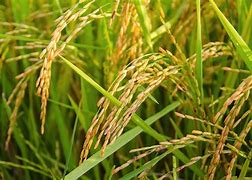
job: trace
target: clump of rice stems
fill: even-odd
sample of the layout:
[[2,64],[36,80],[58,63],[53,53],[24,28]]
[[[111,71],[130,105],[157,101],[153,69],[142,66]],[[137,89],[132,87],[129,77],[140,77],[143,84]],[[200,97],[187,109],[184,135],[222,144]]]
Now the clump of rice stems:
[[[196,61],[196,54],[195,54],[190,57],[185,60],[187,61],[182,61],[178,59],[180,58],[173,57],[174,61],[178,63],[183,67],[181,77],[177,78],[176,83],[175,83],[177,86],[174,91],[173,94],[177,94],[176,93],[178,89],[182,89],[183,93],[187,95],[188,98],[200,105],[199,96],[199,91],[197,82],[195,78],[193,69],[194,69]],[[211,42],[204,45],[203,44],[202,55],[202,60],[203,62],[210,58],[214,58],[226,56],[232,56],[232,48],[226,44],[222,42]],[[201,113],[201,115],[205,116],[205,113],[203,109],[198,107],[202,107],[200,106],[193,106],[195,113],[197,112],[196,110]],[[177,43],[177,47],[179,48],[179,46]],[[180,54],[182,53],[180,49]],[[175,38],[171,38],[174,39],[175,41]],[[170,36],[172,36],[171,33]]]
[[[14,106],[14,107],[11,113],[9,121],[10,121],[6,139],[5,144],[5,149],[7,150],[9,146],[14,127],[17,119],[18,112],[20,108],[20,106],[24,98],[26,87],[27,89],[27,84],[31,76],[30,75],[34,72],[41,67],[41,61],[38,61],[37,56],[38,58],[39,52],[34,52],[26,54],[24,54],[14,57],[6,58],[5,55],[7,52],[12,50],[13,49],[8,49],[4,50],[4,46],[6,42],[7,44],[13,40],[8,38],[7,38],[5,39],[1,39],[2,43],[0,49],[0,54],[2,53],[1,57],[6,64],[22,60],[35,61],[36,63],[26,68],[25,72],[22,73],[16,76],[16,79],[19,80],[9,97],[7,103],[10,106],[13,102]],[[31,30],[36,32],[39,30],[38,29],[24,24],[12,23],[7,23],[1,22],[2,25],[8,26],[12,27],[13,26],[17,28],[16,30],[13,30],[6,33],[7,37],[9,36],[8,35],[22,34],[22,32],[28,32]],[[27,45],[19,46],[14,46],[14,50],[29,49],[39,48],[44,47],[44,45],[38,42],[34,43],[33,42],[29,42],[25,44]],[[25,37],[24,33],[22,36]]]
[[12,40],[13,36],[15,41],[15,39],[16,34],[18,36],[22,36],[23,38],[27,38],[32,36],[31,32],[33,32],[33,33],[38,31],[37,29],[31,26],[16,23],[0,22],[0,25],[9,26],[12,28],[16,28],[13,30],[11,30],[5,33],[4,37],[0,39],[0,55],[1,61],[0,68],[2,67],[3,63],[4,62],[8,63],[11,62],[18,61],[24,58],[29,58],[29,60],[32,56],[33,58],[38,56],[39,55],[35,52],[28,54],[18,56],[9,58],[6,57],[8,57],[8,53],[12,53],[12,51],[17,49],[15,45],[14,48],[10,48],[10,42],[14,41]]
[[[230,162],[227,170],[227,174],[226,179],[231,179],[232,174],[232,170],[235,164],[235,162],[238,156],[236,152],[232,152],[232,158]],[[252,120],[250,120],[242,131],[239,136],[239,139],[244,140],[247,135],[252,127]],[[238,151],[241,148],[242,144],[240,141],[236,141],[234,144],[234,146]]]
[[[192,165],[201,160],[207,159],[207,157],[208,157],[212,154],[208,154],[204,156],[199,156],[191,158],[189,162],[181,166],[176,168],[175,170],[177,173],[181,171],[187,167],[188,167]],[[159,177],[158,180],[162,180],[168,178],[166,177],[170,177],[170,179],[173,179],[172,176],[171,176],[173,172],[171,171],[170,171],[165,174]]]
[[132,14],[133,14],[132,21],[131,34],[132,32],[131,39],[131,45],[129,51],[129,57],[131,60],[136,59],[136,58],[141,56],[142,54],[143,49],[142,48],[143,44],[142,33],[139,22],[138,23],[138,18],[137,13],[135,8],[134,7]]
[[148,147],[148,148],[152,148],[152,149],[145,152],[137,156],[136,156],[129,160],[127,162],[120,166],[116,168],[112,171],[112,174],[115,174],[127,167],[131,164],[137,161],[138,160],[143,158],[155,152],[156,152],[166,149],[166,147],[164,146],[155,146],[155,149],[152,145],[152,147]]
[[[118,100],[123,104],[119,107],[112,104],[110,108],[110,101],[103,97],[98,103],[99,110],[93,119],[92,123],[86,135],[86,137],[81,154],[80,161],[81,162],[87,158],[90,149],[92,144],[93,144],[94,136],[98,134],[98,139],[95,145],[95,148],[97,148],[104,135],[103,143],[101,152],[102,156],[106,147],[109,143],[113,143],[118,136],[120,136],[123,130],[130,120],[132,116],[153,90],[159,86],[166,79],[173,74],[176,74],[178,71],[178,67],[167,64],[166,62],[161,59],[163,55],[155,54],[151,56],[150,55],[139,58],[134,61],[127,67],[120,71],[117,78],[109,89],[110,95],[118,96]],[[144,87],[144,91],[139,92],[140,87]],[[128,79],[124,85],[123,82],[128,75]],[[112,109],[108,112],[109,108]],[[119,93],[121,95],[116,95]]]
[[[58,19],[58,23],[57,27],[53,33],[51,41],[48,45],[46,49],[43,50],[40,56],[41,59],[44,58],[44,62],[38,79],[36,85],[38,89],[37,94],[42,97],[41,98],[41,113],[40,118],[42,122],[41,125],[41,131],[42,135],[44,132],[44,128],[46,112],[47,101],[49,96],[49,90],[51,74],[51,65],[54,58],[63,50],[66,45],[67,41],[66,43],[65,41],[57,51],[57,43],[59,42],[61,35],[62,30],[72,21],[73,21],[80,17],[88,8],[91,4],[90,2],[86,7],[81,10],[74,13],[74,10],[78,7],[79,3],[74,7],[66,12],[65,14]],[[68,42],[69,42],[71,38],[68,38]]]
[[25,94],[25,90],[27,86],[27,79],[24,79],[20,81],[15,88],[12,93],[9,97],[7,104],[10,104],[12,101],[15,95],[16,95],[15,105],[10,117],[10,121],[9,128],[7,134],[7,138],[5,144],[5,148],[7,151],[11,138],[12,134],[17,117],[18,111],[23,99]]
[[[25,93],[29,79],[40,69],[40,73],[36,85],[38,94],[41,98],[41,131],[43,135],[45,123],[51,76],[52,63],[57,62],[57,57],[63,53],[68,53],[69,48],[87,47],[88,53],[95,61],[89,63],[90,67],[95,67],[95,76],[105,78],[102,82],[109,85],[113,82],[107,91],[119,101],[111,101],[103,96],[97,104],[99,110],[93,118],[92,123],[86,134],[80,159],[80,163],[87,159],[91,148],[96,148],[101,145],[101,155],[105,154],[105,149],[119,137],[137,111],[155,89],[160,88],[158,94],[160,99],[164,92],[167,98],[158,105],[162,106],[165,103],[175,100],[180,100],[179,112],[175,112],[177,122],[170,121],[176,129],[170,132],[164,132],[162,125],[169,125],[169,122],[156,123],[157,127],[163,134],[175,133],[176,138],[156,145],[130,150],[139,154],[113,170],[112,174],[116,174],[137,161],[143,161],[163,152],[170,153],[177,149],[183,149],[183,153],[191,160],[187,163],[173,166],[173,171],[168,170],[155,174],[158,179],[172,178],[172,173],[180,172],[200,161],[196,166],[206,173],[207,178],[212,179],[223,174],[216,171],[219,165],[224,165],[223,171],[227,173],[225,179],[231,179],[235,169],[236,176],[243,167],[239,163],[243,157],[247,161],[251,161],[251,152],[247,154],[246,150],[251,150],[252,141],[247,140],[252,126],[250,93],[252,86],[252,77],[250,72],[244,69],[237,69],[243,66],[243,61],[231,61],[230,56],[236,56],[236,50],[231,44],[227,43],[227,31],[218,23],[212,24],[217,20],[216,15],[207,1],[201,1],[202,33],[203,42],[211,41],[218,38],[217,42],[210,42],[202,46],[202,62],[207,63],[204,67],[204,82],[206,94],[203,102],[200,98],[201,93],[195,75],[195,68],[196,54],[193,55],[196,21],[196,10],[194,5],[180,0],[175,0],[162,7],[162,1],[153,2],[148,0],[126,1],[116,0],[108,5],[115,5],[103,12],[102,2],[94,0],[78,0],[72,8],[61,8],[60,1],[58,9],[48,4],[42,6],[42,10],[33,12],[27,18],[29,25],[9,22],[0,22],[0,26],[4,28],[0,38],[0,71],[4,73],[10,71],[15,73],[22,68],[14,64],[24,60],[25,71],[15,77],[18,81],[5,105],[12,110],[9,119],[9,127],[5,144],[6,150],[10,145],[13,132]],[[234,1],[228,3],[224,0],[219,0],[223,12],[238,28],[245,40],[249,42],[249,17],[252,13],[249,3]],[[104,23],[96,24],[88,29],[92,35],[85,40],[85,35],[69,47],[70,43],[85,26],[97,19],[108,18],[110,28],[116,29],[108,29]],[[98,56],[89,47],[78,43],[87,42],[91,40],[103,40],[96,43],[108,48]],[[229,83],[232,78],[225,79],[226,71],[231,76],[233,72],[237,77],[232,85],[236,84],[241,77],[248,76],[236,89],[223,87],[216,89]],[[137,178],[143,178],[150,173],[151,166],[140,163],[142,167],[147,167]],[[49,42],[43,39],[53,24],[56,26]],[[81,52],[75,49],[75,53],[69,53],[68,57],[76,61]],[[153,112],[158,108],[147,101],[148,110],[143,111],[148,117],[150,108]],[[5,17],[1,15],[9,14],[1,11],[0,15],[3,19],[19,22],[15,17]],[[61,16],[52,24],[50,16],[60,12]],[[78,83],[74,83],[73,91],[79,99]],[[23,148],[19,144],[14,150],[24,156]],[[56,155],[59,160],[61,147],[56,142]],[[30,163],[26,157],[17,159],[22,163]],[[4,81],[11,84],[8,76],[4,74],[2,85]],[[88,109],[93,112],[92,104],[87,101]],[[7,84],[2,89],[7,92],[11,85]],[[145,54],[159,48],[159,53]],[[162,34],[166,31],[161,28],[166,28],[169,40]],[[37,146],[41,140],[34,137],[34,142]],[[195,121],[195,130],[188,134],[188,129],[192,129]],[[206,62],[212,58],[218,58],[217,61]],[[37,24],[34,21],[48,17]],[[63,142],[63,150],[65,156],[67,151]],[[4,64],[8,65],[7,69],[1,69]],[[63,129],[60,133],[71,132]],[[43,30],[37,26],[43,26],[47,28]],[[103,66],[98,63],[106,61]],[[231,8],[236,10],[233,12],[229,12]],[[146,23],[150,16],[151,22]],[[148,138],[141,139],[144,143]],[[159,13],[154,9],[159,7]],[[29,171],[24,174],[29,177]],[[161,23],[157,20],[160,15]],[[0,173],[1,178],[5,173]],[[3,7],[10,3],[4,3]],[[142,5],[140,11],[138,5]],[[169,21],[162,19],[167,17]],[[83,59],[77,63],[83,63]],[[220,74],[215,70],[221,70]],[[33,147],[35,154],[39,156]],[[42,166],[46,166],[42,160]],[[251,168],[245,167],[246,171]],[[116,75],[116,80],[112,82]]]
[[[142,37],[141,30],[136,9],[135,4],[131,2],[126,2],[122,4],[122,9],[118,21],[120,20],[118,37],[117,38],[115,45],[108,58],[106,63],[104,65],[104,70],[106,81],[106,83],[110,85],[114,78],[114,73],[112,72],[116,71],[125,65],[129,63],[128,62],[133,60],[141,56],[143,42],[142,44]],[[117,4],[115,8],[119,8],[118,7],[119,0],[115,3]],[[114,18],[114,14],[113,16],[111,18]],[[112,22],[112,19],[111,20],[110,22]],[[114,13],[115,9],[113,12]]]
[[[108,59],[107,64],[104,64],[104,72],[107,84],[111,84],[111,83],[113,80],[114,76],[114,72],[118,66],[118,63],[121,62],[125,62],[125,60],[123,61],[120,60],[127,57],[123,57],[124,53],[126,49],[129,45],[127,34],[127,32],[129,28],[130,22],[132,18],[132,10],[134,9],[134,5],[131,3],[127,2],[126,4],[125,2],[122,8],[122,11],[120,15],[120,22],[121,20],[120,26],[119,35],[116,42],[114,50],[111,53],[110,57],[108,57]],[[113,13],[111,19],[110,23],[112,23],[112,19],[114,19],[114,16]],[[118,4],[116,3],[117,4],[115,8],[118,8]],[[109,64],[108,65],[108,66],[105,65]]]
[[[203,51],[203,56],[204,60],[205,60],[211,57],[228,56],[232,55],[230,48],[223,43],[219,42],[214,42],[216,43],[210,43],[204,46]],[[179,59],[170,52],[166,50],[160,49],[161,53],[166,55],[170,58],[172,59],[173,63],[177,64],[181,64],[182,67],[185,66],[185,61],[186,63],[188,68],[192,71],[191,67],[194,65],[195,61],[195,56],[193,56],[187,59],[183,56],[183,54],[178,45],[176,42],[175,38],[169,32],[172,41],[175,45],[176,44],[178,49],[180,53],[181,59]],[[181,73],[177,73],[170,79],[174,82],[176,83],[173,83],[180,86],[178,88],[185,92],[189,85],[182,82],[181,82],[180,78],[175,77],[180,75],[179,74]],[[221,130],[223,129],[220,125],[211,123],[211,122],[190,116],[177,113],[180,117],[187,118],[194,120],[197,119],[197,120],[205,123],[206,124],[211,125],[214,127],[219,127],[217,128]],[[124,168],[133,162],[141,158],[142,157],[147,156],[147,155],[152,152],[147,152],[149,153],[142,154],[129,161],[125,164],[118,168],[113,171],[115,173]],[[189,138],[196,138],[200,139],[199,134],[197,134],[198,136],[189,135],[181,139],[177,140],[171,140],[171,143],[180,143],[184,145],[188,142],[185,141]],[[218,134],[213,134],[206,132],[205,132],[200,135],[213,138],[217,138],[217,139],[221,136]],[[183,168],[195,163],[197,159],[199,160],[200,158],[195,158],[190,162],[182,167],[183,170]],[[86,149],[91,147],[91,144],[87,145],[87,144],[83,146],[83,149],[87,150]],[[107,131],[102,131],[98,137],[98,143],[101,138],[103,132],[107,133],[105,132]],[[112,115],[113,116],[118,116],[115,111]],[[213,144],[213,140],[207,140]],[[200,140],[208,141],[203,138],[203,139]],[[94,135],[98,132],[93,132]],[[189,97],[193,97],[190,94]],[[111,124],[111,121],[107,122]],[[209,154],[206,158],[210,156]],[[179,85],[182,83],[182,86]],[[86,154],[85,153],[83,152],[85,156]],[[191,76],[193,77],[193,73]],[[194,83],[196,82],[191,82]],[[231,133],[234,134],[236,133]]]
[[[111,59],[114,65],[117,65],[119,61],[122,56],[127,48],[131,45],[133,46],[133,47],[130,48],[130,52],[131,51],[136,48],[132,48],[134,47],[134,42],[130,43],[132,42],[129,42],[131,38],[130,37],[134,38],[133,42],[136,38],[136,33],[140,31],[136,28],[138,27],[139,29],[139,24],[137,27],[136,23],[137,21],[133,19],[136,18],[136,10],[134,4],[130,3],[125,3],[122,8],[121,17],[121,21],[119,35],[116,42],[116,47],[112,55]],[[133,37],[129,34],[127,32],[130,27],[130,23],[132,23],[131,28],[132,28],[131,32],[133,36]],[[133,54],[137,55],[137,53],[136,52],[132,52],[128,54]],[[127,61],[122,61],[127,64]]]
[[[40,116],[41,122],[41,134],[44,134],[44,129],[46,113],[47,102],[49,95],[49,91],[51,75],[51,69],[52,61],[64,50],[66,46],[86,25],[90,23],[95,19],[103,18],[109,15],[104,13],[102,14],[96,14],[101,10],[97,9],[87,15],[83,15],[90,7],[95,1],[91,1],[85,4],[84,1],[81,0],[72,8],[68,10],[60,17],[56,21],[57,25],[52,35],[51,41],[46,48],[42,51],[40,55],[40,59],[43,59],[43,65],[41,69],[39,77],[36,84],[37,88],[37,93],[41,98],[41,112]],[[68,24],[75,21],[79,21],[76,26],[66,38],[62,38],[62,31],[66,28]],[[80,9],[78,7],[82,5],[84,6]]]
[[[195,12],[196,12],[194,8],[190,8],[193,6],[188,6],[184,8],[184,12],[182,16],[180,18],[184,20],[178,22],[177,24],[178,28],[174,28],[175,30],[172,35],[168,28],[167,31],[170,37],[171,41],[176,47],[177,51],[175,54],[183,60],[185,58],[180,56],[183,54],[181,48],[185,44],[187,39],[186,38],[182,38],[178,39],[180,32],[181,34],[183,29],[183,36],[180,37],[184,37],[191,32],[193,28],[192,27],[195,23],[196,22],[195,17]],[[198,103],[198,105],[194,107],[195,114],[199,114],[197,112],[201,113],[202,117],[206,116],[204,114],[204,110],[201,108],[199,98],[199,92],[198,85],[194,76],[194,71],[193,71],[195,64],[196,59],[196,55],[194,55],[186,59],[186,60],[193,64],[190,64],[191,67],[188,66],[188,63],[185,63],[185,61],[178,61],[181,63],[185,65],[182,75],[185,76],[179,79],[185,79],[185,83],[187,83],[186,87],[188,87],[187,91],[184,92],[188,92],[190,93],[186,93],[191,100],[197,103]],[[229,46],[222,42],[211,42],[203,46],[202,53],[202,60],[204,61],[207,59],[215,57],[229,56],[233,55],[232,52],[233,49],[229,47]],[[202,6],[202,11],[204,11],[208,10],[208,3],[203,1]],[[177,40],[177,42],[176,42],[174,37],[172,36],[175,36]],[[174,92],[175,94],[176,90],[176,88]]]
[[[191,99],[195,102],[197,106],[195,108],[194,106],[194,111],[201,113],[201,115],[204,115],[204,111],[201,107],[200,96],[200,91],[198,85],[198,83],[194,74],[194,70],[193,69],[187,60],[185,55],[183,52],[181,47],[176,40],[176,39],[171,32],[169,28],[166,27],[166,31],[171,41],[175,46],[177,51],[177,57],[178,63],[181,67],[182,75],[181,79],[185,79],[185,85],[188,89],[189,93],[190,91],[191,93],[189,97]],[[163,23],[164,25],[164,20],[160,19]]]
[[[195,22],[196,18],[195,14],[196,12],[194,7],[192,10],[192,6],[188,5],[190,4],[185,4],[183,9],[183,13],[180,18],[181,18],[181,20],[177,22],[177,23],[174,28],[174,33],[173,31],[174,36],[178,37],[178,34],[180,34],[182,30],[187,36],[192,30],[192,27]],[[186,39],[185,37],[178,40],[181,41],[183,38],[183,42],[179,42],[180,45],[183,45],[185,43]],[[178,8],[176,7],[180,5],[178,4],[173,3],[173,9]],[[193,10],[194,8],[194,12]]]
[[[232,149],[230,145],[225,145],[233,151],[232,154],[232,158],[230,162],[228,163],[227,174],[227,179],[230,179],[232,174],[231,175],[234,165],[236,158],[237,160],[238,154],[244,157],[244,153],[240,152],[239,150],[243,144],[244,145],[247,147],[249,147],[246,141],[245,142],[245,138],[251,128],[251,121],[249,121],[249,123],[245,126],[247,127],[243,129],[239,136],[233,131],[231,130],[225,135],[231,134],[235,140],[234,146]],[[206,120],[202,120],[198,118],[188,115],[186,115],[179,113],[176,112],[175,114],[180,117],[182,118],[186,118],[192,120],[200,121],[201,122],[209,125],[218,129],[218,130],[225,131],[225,129],[228,127],[223,127],[216,123],[216,124],[211,123],[211,122]],[[202,135],[207,136],[214,135],[219,141],[219,143],[222,137],[223,139],[223,133],[222,134],[222,135],[216,134],[218,133],[202,132],[194,129],[193,134],[198,135]],[[243,119],[248,116],[251,111],[249,110],[242,115],[240,119],[236,121],[232,128],[235,128],[239,123]],[[223,142],[223,146],[227,143]],[[215,151],[211,154],[214,154],[215,156]],[[223,149],[222,151],[219,153],[223,153]],[[238,109],[240,108],[238,107],[237,107]]]
[[[175,37],[182,37],[178,39],[177,38],[178,44],[183,48],[188,40],[188,38],[183,38],[186,37],[192,32],[196,23],[196,11],[195,7],[192,6],[187,3],[185,3],[183,8],[183,12],[180,18],[180,21],[175,25],[173,34],[174,34]],[[201,10],[204,11],[205,11],[206,6],[207,6],[205,2],[202,2],[201,6]],[[174,8],[178,8],[175,6],[179,6],[180,2],[179,4],[175,4],[174,2]],[[183,36],[179,35],[182,34],[183,34]]]
[[219,118],[224,115],[227,109],[232,103],[237,101],[241,99],[242,98],[246,97],[245,95],[245,93],[249,94],[247,96],[249,96],[250,90],[252,87],[252,76],[250,76],[244,80],[243,81],[232,95],[227,99],[223,105],[223,106],[219,112],[217,112],[217,113],[213,119],[213,123],[216,123]]
[[[136,152],[143,151],[143,152],[129,160],[127,162],[120,166],[114,169],[112,173],[115,174],[127,167],[133,163],[153,153],[155,153],[160,152],[165,150],[171,146],[178,148],[183,148],[188,145],[193,144],[197,142],[207,142],[213,144],[214,144],[216,140],[220,140],[221,136],[220,134],[213,133],[207,132],[203,132],[199,130],[193,130],[191,134],[186,135],[186,136],[179,139],[173,139],[169,141],[165,142],[161,142],[160,145],[154,145],[149,147],[145,147],[131,150],[130,152]],[[230,163],[228,168],[228,172],[231,173],[231,171],[234,165],[235,160],[237,157],[237,153],[245,157],[247,156],[242,152],[238,150],[242,144],[241,141],[243,141],[246,136],[251,128],[252,124],[252,120],[250,120],[247,126],[241,133],[239,137],[237,137],[241,140],[236,140],[234,147],[227,145],[233,152],[229,150],[224,150],[220,153],[223,154],[230,154],[232,155],[232,159]],[[190,166],[201,160],[205,161],[214,154],[215,154],[215,151],[208,152],[208,153],[202,156],[198,156],[191,158],[191,160],[187,163],[181,166],[176,168],[176,172],[179,172],[185,168]],[[161,178],[158,179],[164,179],[172,174],[172,171],[169,172],[159,177]],[[177,113],[178,116],[192,119],[196,119],[191,116],[187,115],[183,115],[179,113]],[[141,177],[147,173],[146,170],[137,177]],[[230,174],[228,174],[227,179],[228,179],[232,178]]]
[[[196,23],[196,8],[195,6],[191,6],[190,3],[184,3],[183,8],[183,12],[181,16],[179,21],[174,25],[173,35],[178,38],[177,40],[179,45],[182,47],[185,47],[189,40],[188,38],[183,38],[189,36],[192,32]],[[202,17],[212,20],[215,15],[212,11],[211,5],[210,7],[208,1],[202,1],[201,4],[201,11]],[[220,41],[224,41],[225,31],[219,31],[219,35],[221,36]],[[180,6],[181,6],[181,2],[179,3],[173,3],[173,8],[175,9]],[[203,30],[205,25],[202,22]],[[203,35],[203,42],[205,37]]]
[[[115,174],[127,167],[138,160],[143,158],[153,153],[157,153],[158,152],[163,151],[170,147],[174,147],[176,149],[184,148],[186,146],[192,144],[196,142],[207,142],[214,143],[214,139],[219,138],[219,135],[213,134],[207,132],[193,131],[192,134],[189,134],[179,139],[173,139],[169,141],[165,142],[161,142],[160,145],[156,145],[148,147],[138,148],[140,149],[134,149],[129,152],[135,152],[144,151],[144,152],[132,158],[122,165],[114,169],[112,173]],[[176,171],[180,171],[185,168],[192,165],[198,161],[204,159],[205,159],[211,155],[212,154],[209,154],[202,157],[200,156],[192,158],[188,163],[183,165],[183,166],[177,168]]]
[[[202,161],[204,161],[214,153],[209,153],[203,156],[198,156],[191,158],[189,162],[181,166],[176,168],[176,172],[180,172],[181,171],[187,167],[188,167],[192,165],[201,160]],[[168,178],[166,177],[170,177],[172,175],[172,171],[170,171],[166,173],[165,174],[158,178],[158,180],[162,180]],[[230,151],[226,150],[221,153],[223,154],[230,154]]]
[[252,76],[250,76],[244,80],[243,81],[232,95],[226,101],[220,111],[216,113],[215,117],[213,119],[213,123],[220,123],[217,121],[221,118],[220,117],[224,115],[228,108],[233,102],[234,104],[229,113],[226,117],[224,121],[225,126],[224,127],[222,131],[221,136],[219,140],[214,154],[211,161],[210,165],[208,169],[208,173],[209,179],[213,179],[215,174],[215,172],[220,160],[220,154],[222,153],[225,143],[226,140],[230,131],[233,127],[235,119],[238,115],[242,106],[244,105],[250,94],[250,91],[252,87]]
[[[18,94],[16,99],[15,106],[10,118],[10,124],[8,132],[8,136],[6,142],[6,148],[8,148],[9,141],[10,141],[13,130],[16,120],[16,116],[18,112],[19,107],[23,98],[22,97],[22,93],[26,90],[25,86],[27,83],[31,74],[35,73],[37,70],[41,68],[43,64],[42,60],[38,58],[39,54],[39,52],[34,50],[37,49],[45,48],[45,43],[40,41],[36,42],[28,42],[27,41],[25,45],[18,45],[14,46],[14,50],[32,50],[36,51],[27,54],[23,54],[15,57],[6,58],[5,55],[8,51],[10,51],[8,48],[4,49],[4,45],[9,43],[12,39],[6,38],[2,39],[0,39],[1,42],[3,42],[0,47],[1,57],[5,63],[10,63],[23,60],[28,60],[35,63],[27,67],[24,72],[16,76],[16,77],[19,81],[18,83],[9,97],[7,104],[9,105],[13,100],[14,99],[16,94]],[[6,34],[8,38],[8,34],[9,35],[22,34],[22,37],[30,37],[30,35],[26,33],[32,30],[32,32],[40,32],[37,28],[23,24],[14,23],[0,22],[0,24],[5,26],[16,27],[17,29],[9,31]],[[76,33],[80,30],[80,26],[77,26],[77,27],[68,38],[67,42],[76,35]],[[89,17],[96,19],[96,18],[100,18],[104,16],[99,16],[91,13]],[[42,108],[43,110],[45,106],[42,102]],[[44,103],[46,98],[42,98],[42,100]],[[83,17],[79,16],[81,21]],[[81,15],[80,11],[78,11],[79,15]],[[43,116],[46,113],[42,112]],[[61,45],[62,51],[63,49]],[[69,22],[67,23],[70,23],[70,19]],[[60,53],[60,51],[57,52]]]
[[[176,112],[175,111],[175,115],[181,118],[185,118],[189,120],[191,120],[198,121],[202,123],[213,127],[217,129],[222,131],[224,129],[221,125],[217,124],[214,124],[207,120],[199,119],[201,118],[194,117],[190,115],[183,114]],[[235,140],[240,142],[241,143],[246,146],[248,146],[248,144],[243,139],[239,138],[239,137],[235,132],[231,130],[229,133],[232,135]],[[209,135],[213,133],[207,132],[202,132],[198,130],[193,130],[193,133],[196,134],[205,135],[209,134]],[[247,113],[247,112],[245,113],[244,113],[242,117],[238,120],[244,119],[246,117]],[[216,134],[216,135],[220,136],[217,134]],[[235,129],[235,124],[234,127]],[[247,111],[249,112],[251,111]]]

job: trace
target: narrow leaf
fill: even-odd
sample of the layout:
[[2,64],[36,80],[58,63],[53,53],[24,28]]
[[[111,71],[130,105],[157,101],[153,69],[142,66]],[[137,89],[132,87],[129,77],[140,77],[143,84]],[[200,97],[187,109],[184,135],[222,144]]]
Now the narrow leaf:
[[244,61],[250,71],[252,72],[252,52],[248,46],[245,42],[232,25],[223,14],[219,9],[215,3],[214,0],[209,0],[213,7],[220,20],[227,32],[232,41],[237,49],[238,53]]
[[[97,90],[110,100],[113,104],[117,106],[121,106],[122,103],[107,91],[103,88],[91,78],[76,66],[66,59],[64,57],[60,56],[64,62],[68,65],[85,80],[90,84]],[[155,130],[146,124],[137,114],[133,114],[132,116],[132,120],[135,124],[139,126],[148,134],[154,138],[158,141],[165,141],[166,139],[166,137],[160,134]]]
[[[140,127],[136,127],[128,131],[119,137],[118,138],[113,144],[109,145],[106,149],[103,157],[101,157],[100,152],[101,151],[99,151],[85,161],[79,166],[72,171],[67,175],[65,176],[65,180],[71,180],[79,178],[82,175],[98,164],[112,154],[125,145],[133,139],[143,131]],[[173,103],[154,115],[149,118],[146,121],[145,120],[146,124],[150,125],[168,113],[176,108],[180,104],[177,102]]]
[[201,15],[200,10],[201,12],[200,5],[200,0],[196,0],[197,18],[197,41],[196,58],[196,78],[198,82],[199,90],[200,88],[201,98],[201,104],[203,100],[203,71],[202,54],[202,48],[201,31]]
[[136,6],[137,11],[140,21],[141,27],[143,31],[143,34],[146,40],[146,41],[150,48],[150,49],[154,48],[152,46],[151,36],[150,34],[151,28],[151,22],[148,16],[147,11],[143,4],[142,0],[134,0],[134,2]]
[[150,168],[155,165],[161,160],[174,150],[174,149],[170,150],[169,150],[159,156],[158,156],[154,158],[150,161],[146,163],[139,168],[138,168],[135,170],[127,174],[121,178],[119,179],[121,180],[125,180],[132,179],[145,170]]

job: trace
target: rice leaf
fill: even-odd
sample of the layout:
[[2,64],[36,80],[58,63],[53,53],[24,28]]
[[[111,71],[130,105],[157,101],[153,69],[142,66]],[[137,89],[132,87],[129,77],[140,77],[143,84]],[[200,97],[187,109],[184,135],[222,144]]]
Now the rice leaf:
[[[90,84],[97,90],[110,100],[111,102],[117,106],[121,106],[121,102],[104,89],[97,83],[91,78],[68,60],[61,56],[60,56],[63,61],[68,65],[84,79]],[[133,113],[132,120],[135,124],[139,126],[147,133],[159,141],[164,141],[166,140],[165,136],[164,136],[160,134],[145,123],[138,115],[134,114]]]
[[[114,153],[133,139],[143,131],[140,127],[136,127],[128,131],[119,137],[118,138],[113,144],[109,145],[106,149],[103,157],[101,157],[100,152],[100,150],[85,161],[79,166],[65,176],[65,180],[71,180],[79,178],[82,175],[89,171],[89,170]],[[166,107],[162,110],[149,118],[145,121],[147,123],[146,124],[150,125],[168,113],[174,109],[179,106],[179,102],[175,102],[170,105]]]
[[242,58],[250,71],[252,72],[252,52],[248,46],[245,42],[232,25],[223,14],[219,9],[214,0],[209,0],[212,5],[212,6],[220,20],[222,24],[227,32],[233,43],[237,49],[238,53]]
[[197,18],[197,40],[196,57],[196,78],[198,82],[199,90],[200,88],[201,98],[201,104],[203,101],[203,70],[202,53],[202,48],[201,31],[201,15],[200,0],[196,0]]
[[173,149],[171,150],[169,150],[164,153],[161,155],[154,158],[140,167],[141,168],[138,168],[135,170],[127,174],[121,178],[119,179],[122,180],[126,180],[131,179],[135,177],[137,177],[137,175],[144,171],[145,170],[146,170],[152,167],[153,166],[157,165],[156,164],[170,153],[175,150]]
[[133,2],[135,3],[137,11],[140,21],[141,27],[143,31],[143,34],[145,38],[148,45],[149,45],[150,49],[153,49],[153,45],[152,44],[150,32],[151,30],[151,22],[148,16],[146,8],[145,8],[143,3],[142,0],[134,0]]

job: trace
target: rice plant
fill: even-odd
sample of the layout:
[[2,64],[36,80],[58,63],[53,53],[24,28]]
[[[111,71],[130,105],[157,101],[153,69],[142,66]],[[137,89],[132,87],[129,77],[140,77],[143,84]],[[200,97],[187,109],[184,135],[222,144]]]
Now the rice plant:
[[251,161],[252,155],[252,100],[251,96],[252,82],[252,27],[252,2],[244,0],[154,0],[108,0],[37,1],[25,0],[3,0],[0,5],[0,90],[1,94],[0,107],[0,179],[159,179],[252,179]]

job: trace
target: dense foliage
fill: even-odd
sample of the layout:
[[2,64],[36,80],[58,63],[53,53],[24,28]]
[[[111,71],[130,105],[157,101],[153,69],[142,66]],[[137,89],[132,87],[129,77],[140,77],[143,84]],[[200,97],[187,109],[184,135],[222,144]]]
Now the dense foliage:
[[1,0],[0,9],[0,179],[78,179],[130,179],[134,178],[149,179],[247,179],[252,176],[251,160],[252,154],[252,105],[251,91],[252,87],[252,1],[246,0],[186,0],[71,0],[67,1],[61,0],[50,1],[40,0]]

